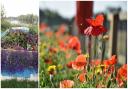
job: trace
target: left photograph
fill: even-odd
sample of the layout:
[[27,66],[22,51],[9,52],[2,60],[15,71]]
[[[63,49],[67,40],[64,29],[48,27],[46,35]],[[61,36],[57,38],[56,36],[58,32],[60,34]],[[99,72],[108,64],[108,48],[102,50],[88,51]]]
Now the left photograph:
[[1,46],[1,87],[4,88],[38,88],[38,0],[2,0],[1,3]]

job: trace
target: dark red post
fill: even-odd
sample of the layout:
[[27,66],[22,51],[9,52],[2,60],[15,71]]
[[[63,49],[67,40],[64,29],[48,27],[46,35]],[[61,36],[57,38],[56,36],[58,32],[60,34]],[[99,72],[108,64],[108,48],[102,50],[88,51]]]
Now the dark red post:
[[89,49],[87,49],[88,47],[88,43],[87,45],[88,41],[88,37],[86,37],[82,34],[84,34],[84,31],[89,25],[86,21],[87,18],[91,18],[93,15],[93,1],[77,1],[76,4],[76,22],[79,32],[79,37],[81,42],[81,46],[83,53],[89,52],[90,53],[91,52],[91,48],[90,47],[90,51],[86,51]]
[[77,9],[76,14],[76,21],[79,31],[79,33],[83,34],[84,33],[84,29],[88,26],[88,24],[85,20],[88,18],[91,18],[93,14],[93,1],[77,1],[76,4],[77,6],[76,11]]

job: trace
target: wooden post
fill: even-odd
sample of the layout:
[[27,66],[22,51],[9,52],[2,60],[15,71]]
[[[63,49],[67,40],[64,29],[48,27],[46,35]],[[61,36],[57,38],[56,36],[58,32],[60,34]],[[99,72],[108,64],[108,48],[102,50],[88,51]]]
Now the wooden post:
[[117,31],[118,28],[117,27],[119,19],[119,17],[118,13],[116,14],[110,14],[110,18],[109,16],[110,20],[110,24],[109,37],[110,35],[109,44],[109,56],[116,55],[117,55],[117,39],[118,29]]

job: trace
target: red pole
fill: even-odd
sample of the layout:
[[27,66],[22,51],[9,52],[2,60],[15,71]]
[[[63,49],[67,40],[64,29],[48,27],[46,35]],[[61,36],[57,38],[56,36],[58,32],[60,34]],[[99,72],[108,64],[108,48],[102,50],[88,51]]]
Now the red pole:
[[84,33],[84,29],[89,26],[87,25],[89,24],[85,21],[87,18],[91,18],[93,14],[93,1],[77,1],[76,4],[77,8],[75,9],[77,10],[76,13],[76,21],[78,28],[80,34],[83,34]]
[[[93,14],[93,1],[77,1],[76,3],[77,7],[76,11],[77,9],[76,14],[76,21],[78,28],[80,35],[81,33],[80,37],[83,37],[81,39],[81,43],[82,49],[83,49],[87,48],[84,46],[87,46],[84,44],[86,43],[85,40],[86,42],[85,37],[83,34],[84,34],[84,31],[89,25],[86,21],[87,18],[91,18]],[[88,67],[86,68],[89,68],[89,64],[91,60],[91,36],[89,36],[88,39],[88,49],[87,49],[89,54],[89,56]]]

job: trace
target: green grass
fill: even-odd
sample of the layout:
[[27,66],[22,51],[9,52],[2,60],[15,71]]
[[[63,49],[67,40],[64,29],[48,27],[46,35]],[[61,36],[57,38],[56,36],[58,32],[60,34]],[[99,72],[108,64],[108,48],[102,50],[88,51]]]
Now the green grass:
[[25,80],[21,81],[17,81],[16,79],[11,79],[13,80],[2,80],[1,83],[1,88],[38,88],[38,82]]
[[[116,82],[117,71],[121,66],[120,64],[115,64],[117,70],[114,72],[110,73],[112,74],[108,76],[108,71],[112,68],[110,67],[104,74],[104,72],[100,74],[101,73],[94,73],[100,69],[97,67],[92,67],[90,70],[90,68],[86,66],[86,68],[84,69],[86,72],[85,78],[85,82],[80,82],[79,77],[79,75],[83,72],[81,71],[80,71],[68,68],[67,65],[70,61],[74,61],[77,57],[78,55],[74,50],[70,49],[66,49],[66,51],[62,51],[60,47],[59,46],[59,40],[62,40],[67,44],[69,40],[65,39],[67,40],[64,39],[66,34],[59,36],[59,38],[55,36],[55,33],[53,33],[52,37],[47,37],[45,34],[41,33],[40,36],[40,42],[41,42],[39,46],[40,46],[40,51],[39,68],[39,87],[42,88],[56,88],[60,87],[60,82],[64,80],[73,80],[74,82],[73,88],[94,88],[98,87],[103,88],[101,87],[111,88],[115,88],[122,87],[126,88],[127,86],[127,84],[125,80],[123,86],[118,86],[119,84],[117,80]],[[56,72],[53,76],[51,80],[50,78],[50,75],[48,71],[48,67],[54,65],[56,66]],[[58,50],[55,52],[53,52],[49,50],[51,48],[55,48]],[[48,64],[45,60],[49,60],[47,59],[52,60],[52,61],[53,62]],[[97,40],[98,45],[101,40]],[[67,54],[70,54],[70,57],[67,57]],[[58,65],[62,66],[62,68],[59,68]],[[95,54],[97,51],[99,47],[97,47]],[[96,58],[97,58],[98,53],[97,55],[96,53]],[[101,50],[103,49],[101,48],[100,48]],[[98,57],[99,58],[100,54]],[[108,49],[107,47],[106,49]],[[122,60],[121,58],[120,60]],[[95,60],[95,57],[94,58]]]

